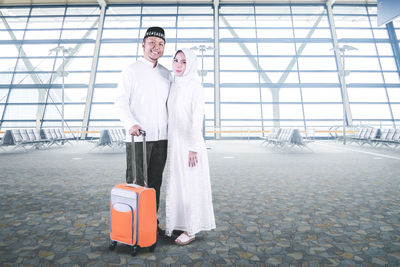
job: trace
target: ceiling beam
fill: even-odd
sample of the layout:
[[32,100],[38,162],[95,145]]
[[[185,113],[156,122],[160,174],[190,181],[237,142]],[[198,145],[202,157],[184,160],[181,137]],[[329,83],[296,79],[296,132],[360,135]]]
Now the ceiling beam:
[[[100,4],[100,6],[103,1],[107,4],[166,4],[177,3],[181,4],[188,3],[212,4],[214,0],[107,0],[107,2],[103,0],[0,0],[0,6],[11,5],[46,5],[69,4]],[[271,3],[276,3],[283,4],[287,3],[298,4],[304,3],[309,4],[326,4],[329,2],[339,4],[377,4],[377,0],[219,0],[220,4],[227,4],[234,3],[232,4],[242,3],[246,4],[253,3],[267,4]]]

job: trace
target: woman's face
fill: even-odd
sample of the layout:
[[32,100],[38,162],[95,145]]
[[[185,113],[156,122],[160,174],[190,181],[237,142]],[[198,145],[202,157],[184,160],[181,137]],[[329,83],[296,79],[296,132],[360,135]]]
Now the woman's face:
[[182,52],[178,52],[175,57],[173,61],[172,67],[173,67],[174,74],[177,76],[181,76],[184,74],[186,67],[186,58],[184,53]]

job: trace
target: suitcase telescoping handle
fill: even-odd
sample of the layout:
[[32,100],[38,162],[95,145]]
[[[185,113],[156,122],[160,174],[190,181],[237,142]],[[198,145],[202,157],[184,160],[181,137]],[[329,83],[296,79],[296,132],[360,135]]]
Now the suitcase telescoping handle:
[[[143,138],[143,170],[144,186],[147,187],[148,187],[147,165],[147,161],[146,144],[146,132],[143,130],[139,130],[139,131]],[[132,136],[131,142],[132,141],[131,145],[132,151],[132,174],[134,177],[133,183],[136,184],[137,180],[136,170],[135,147],[134,139],[134,135],[130,135]]]

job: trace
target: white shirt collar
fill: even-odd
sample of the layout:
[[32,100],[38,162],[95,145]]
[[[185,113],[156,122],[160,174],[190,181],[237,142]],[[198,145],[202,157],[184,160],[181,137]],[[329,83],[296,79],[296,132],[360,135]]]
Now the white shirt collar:
[[137,60],[147,65],[152,67],[152,68],[156,68],[158,66],[158,62],[157,62],[155,67],[153,67],[154,65],[154,64],[143,57],[141,57]]

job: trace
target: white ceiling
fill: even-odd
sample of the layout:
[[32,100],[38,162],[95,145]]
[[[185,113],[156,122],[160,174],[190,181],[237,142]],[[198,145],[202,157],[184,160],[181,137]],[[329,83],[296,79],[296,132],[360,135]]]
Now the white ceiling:
[[[98,0],[0,0],[0,5],[28,5],[43,4],[47,5],[62,4],[94,4],[98,3]],[[211,0],[153,0],[115,0],[104,0],[108,3],[121,3],[125,4],[130,3],[142,3],[146,4],[153,3],[210,3],[214,2]],[[289,3],[326,3],[327,0],[269,0],[219,0],[220,3],[282,3],[280,4]],[[364,4],[366,3],[371,4],[376,4],[378,0],[336,0],[335,3],[344,3],[353,4],[351,3]]]

